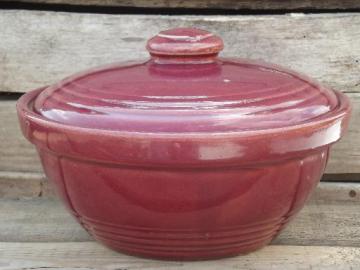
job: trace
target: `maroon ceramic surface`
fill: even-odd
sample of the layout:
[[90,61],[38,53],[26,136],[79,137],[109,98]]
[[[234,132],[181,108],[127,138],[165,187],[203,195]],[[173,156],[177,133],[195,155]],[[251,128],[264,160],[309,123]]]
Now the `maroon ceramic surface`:
[[347,126],[350,113],[349,100],[341,93],[325,88],[304,76],[277,66],[243,59],[227,59],[216,56],[224,46],[220,38],[202,30],[181,28],[161,32],[146,44],[152,58],[136,62],[118,63],[77,74],[52,86],[30,92],[21,97],[17,105],[22,132],[37,148],[47,177],[54,183],[59,194],[70,211],[95,239],[116,250],[131,254],[167,259],[199,259],[223,257],[253,251],[269,243],[301,208],[323,174],[329,154],[329,147],[341,137]]

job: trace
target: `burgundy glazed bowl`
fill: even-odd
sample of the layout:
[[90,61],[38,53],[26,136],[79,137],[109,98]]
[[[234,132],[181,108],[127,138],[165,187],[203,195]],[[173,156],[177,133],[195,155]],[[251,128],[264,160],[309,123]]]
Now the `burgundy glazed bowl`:
[[302,207],[323,174],[328,158],[330,146],[340,139],[347,127],[350,114],[349,100],[345,95],[322,86],[307,77],[277,66],[243,59],[225,59],[217,56],[224,45],[219,37],[199,29],[179,28],[162,32],[148,41],[147,48],[151,55],[150,59],[136,62],[118,63],[77,74],[54,85],[27,93],[20,98],[17,108],[23,134],[38,150],[46,176],[55,184],[57,191],[69,210],[79,222],[95,239],[116,250],[129,254],[168,259],[204,259],[230,256],[255,250],[269,243]]

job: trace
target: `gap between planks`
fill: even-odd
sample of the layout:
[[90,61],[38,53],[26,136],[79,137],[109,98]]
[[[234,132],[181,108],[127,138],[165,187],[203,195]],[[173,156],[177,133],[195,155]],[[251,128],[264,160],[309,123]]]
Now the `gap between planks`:
[[189,1],[177,0],[12,0],[5,2],[14,3],[47,4],[51,4],[72,5],[95,6],[126,7],[149,8],[153,9],[158,8],[179,9],[183,8],[202,9],[219,9],[236,10],[240,9],[253,10],[282,10],[315,9],[330,10],[337,9],[340,11],[347,9],[356,9],[360,8],[360,3],[355,0],[346,0],[340,1],[336,0],[318,1],[307,0],[295,1],[262,0],[193,0]]

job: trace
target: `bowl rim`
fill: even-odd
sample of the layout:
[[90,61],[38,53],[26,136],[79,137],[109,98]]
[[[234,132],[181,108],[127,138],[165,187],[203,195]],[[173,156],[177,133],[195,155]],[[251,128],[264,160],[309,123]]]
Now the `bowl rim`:
[[[350,116],[351,108],[348,97],[341,93],[335,92],[339,99],[339,107],[331,113],[328,117],[304,124],[264,130],[228,132],[178,133],[147,133],[87,128],[74,126],[49,120],[33,111],[31,106],[35,97],[45,88],[40,88],[23,95],[17,102],[17,108],[20,125],[23,135],[41,151],[46,151],[60,157],[66,157],[74,159],[105,164],[115,164],[154,167],[162,166],[177,167],[200,167],[249,166],[272,163],[307,155],[334,143],[342,137],[347,128]],[[215,150],[210,158],[204,158],[200,153],[202,149]],[[226,156],[226,151],[231,147],[240,151],[230,151],[230,155]],[[87,147],[90,140],[92,147]]]

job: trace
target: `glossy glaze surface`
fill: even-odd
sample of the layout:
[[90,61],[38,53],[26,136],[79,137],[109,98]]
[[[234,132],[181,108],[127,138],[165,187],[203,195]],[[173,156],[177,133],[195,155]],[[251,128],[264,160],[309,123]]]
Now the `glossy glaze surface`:
[[113,248],[129,253],[165,258],[194,259],[227,256],[255,249],[271,241],[301,207],[319,180],[324,169],[327,158],[327,148],[298,159],[268,164],[260,167],[231,167],[198,169],[176,168],[156,168],[98,164],[56,156],[44,150],[41,155],[46,174],[54,181],[67,205],[83,226],[98,240]]
[[269,243],[301,208],[321,177],[326,165],[330,146],[342,136],[347,127],[350,114],[349,100],[343,94],[327,89],[303,76],[277,66],[246,60],[220,58],[216,56],[223,46],[220,38],[196,29],[176,29],[164,32],[150,40],[147,46],[153,58],[135,63],[115,64],[75,75],[55,85],[25,94],[17,104],[20,123],[24,134],[38,149],[46,175],[55,185],[58,193],[77,220],[99,241],[119,251],[145,256],[170,259],[195,259],[216,258],[249,252]]
[[77,76],[44,90],[35,101],[35,109],[38,113],[51,120],[75,126],[137,132],[223,132],[266,129],[289,126],[309,122],[322,117],[337,109],[339,105],[335,94],[315,83],[304,80],[301,76],[294,75],[279,68],[260,65],[249,61],[218,58],[215,62],[207,64],[158,64],[151,60],[135,64],[116,65]]

